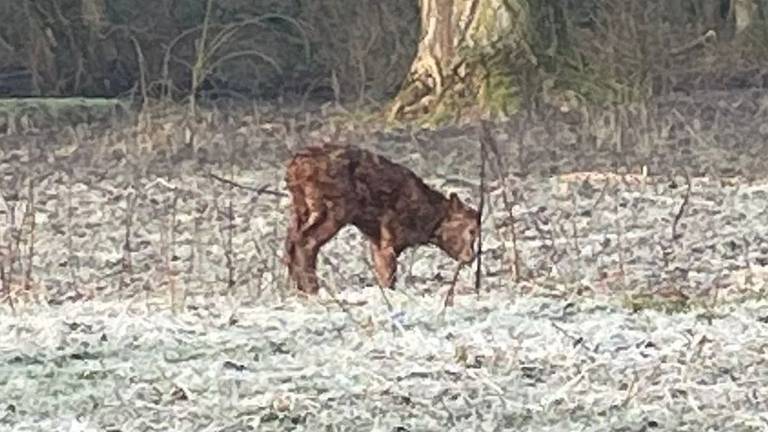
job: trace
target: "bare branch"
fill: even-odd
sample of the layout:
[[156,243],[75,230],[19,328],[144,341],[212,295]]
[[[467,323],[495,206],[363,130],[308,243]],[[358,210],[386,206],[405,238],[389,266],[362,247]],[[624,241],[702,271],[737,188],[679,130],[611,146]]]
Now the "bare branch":
[[226,179],[215,174],[208,172],[208,177],[234,187],[255,192],[258,194],[263,194],[276,196],[281,197],[287,197],[288,195],[282,192],[270,190],[267,185],[256,188],[239,184],[239,183]]

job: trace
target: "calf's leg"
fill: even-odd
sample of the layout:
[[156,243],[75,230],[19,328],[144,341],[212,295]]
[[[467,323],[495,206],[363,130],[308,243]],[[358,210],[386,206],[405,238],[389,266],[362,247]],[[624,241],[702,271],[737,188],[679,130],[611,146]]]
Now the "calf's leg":
[[309,209],[307,205],[303,187],[299,187],[289,184],[288,188],[292,198],[292,204],[289,224],[286,237],[285,246],[285,253],[283,260],[284,264],[288,266],[290,272],[292,273],[292,269],[295,258],[294,256],[302,226],[305,225],[309,217]]
[[395,275],[397,267],[397,258],[392,247],[384,246],[383,248],[377,241],[372,241],[370,243],[375,274],[379,285],[384,288],[394,289],[395,279]]
[[326,218],[321,222],[317,223],[310,229],[303,232],[299,230],[294,245],[293,256],[294,260],[291,269],[291,275],[297,283],[299,289],[308,294],[316,294],[319,290],[319,286],[316,273],[316,266],[317,258],[320,248],[332,238],[341,228],[343,224],[332,218]]
[[393,289],[396,281],[397,263],[397,259],[402,249],[396,237],[394,227],[392,226],[391,217],[385,216],[382,221],[378,239],[371,239],[371,249],[375,272],[378,283],[383,288]]
[[328,217],[327,208],[323,199],[321,191],[309,184],[302,192],[302,204],[307,215],[301,222],[298,227],[298,230],[302,233],[306,233],[315,228]]
[[299,290],[309,293],[316,293],[319,289],[315,273],[316,261],[319,248],[331,238],[340,228],[329,216],[324,202],[319,195],[320,191],[311,185],[303,184],[289,183],[289,188],[292,198],[292,212],[285,244],[285,255],[283,259],[289,270],[290,277],[297,285]]

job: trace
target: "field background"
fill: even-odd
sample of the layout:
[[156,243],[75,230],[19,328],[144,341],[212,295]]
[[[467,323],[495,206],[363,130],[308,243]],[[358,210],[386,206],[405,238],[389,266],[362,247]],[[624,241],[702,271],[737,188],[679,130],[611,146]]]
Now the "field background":
[[[764,177],[768,111],[763,92],[749,91],[676,96],[656,103],[589,112],[532,114],[497,123],[491,132],[501,152],[505,184],[491,162],[488,167],[489,201],[485,218],[484,287],[477,299],[470,270],[461,273],[455,307],[441,309],[455,264],[433,247],[409,251],[400,259],[400,278],[389,310],[375,286],[363,237],[349,227],[323,249],[319,267],[326,289],[319,299],[299,299],[287,285],[280,260],[288,208],[282,168],[292,148],[330,136],[334,117],[320,110],[289,113],[262,107],[209,109],[198,123],[167,116],[141,119],[128,112],[89,126],[37,127],[33,116],[14,133],[2,137],[0,168],[3,226],[4,282],[14,295],[4,298],[0,328],[0,390],[2,397],[1,430],[445,430],[654,430],[758,430],[765,424],[764,346],[768,305],[764,298],[768,260],[768,183]],[[374,129],[366,122],[345,122],[337,139],[373,149],[407,165],[441,191],[455,191],[476,206],[479,179],[478,132],[472,124],[429,129]],[[510,209],[515,222],[520,281],[515,278]]]
[[[0,0],[0,305],[0,432],[7,431],[497,431],[752,431],[768,429],[767,323],[768,319],[768,0],[226,0]],[[443,193],[455,192],[474,206],[480,196],[480,117],[490,113],[493,151],[487,161],[481,290],[475,292],[473,270],[461,271],[453,305],[445,305],[456,264],[434,247],[409,250],[400,258],[397,288],[383,296],[374,283],[367,246],[356,229],[346,228],[322,250],[319,266],[323,289],[317,298],[301,298],[287,283],[282,257],[289,202],[283,180],[285,164],[294,149],[323,140],[369,148],[407,166]],[[424,54],[444,31],[437,54],[448,79],[441,93]],[[432,8],[441,17],[440,32],[427,32]],[[477,20],[455,36],[464,11]]]

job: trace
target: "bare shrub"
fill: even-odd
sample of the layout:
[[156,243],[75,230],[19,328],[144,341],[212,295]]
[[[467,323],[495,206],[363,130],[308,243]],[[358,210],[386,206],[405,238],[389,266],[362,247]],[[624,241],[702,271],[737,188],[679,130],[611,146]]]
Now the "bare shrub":
[[31,94],[42,95],[91,94],[128,94],[146,96],[195,97],[198,92],[237,99],[249,95],[275,97],[288,93],[302,95],[333,88],[340,99],[360,101],[379,100],[394,92],[407,71],[418,37],[418,11],[416,2],[405,0],[387,2],[340,0],[319,2],[307,0],[291,2],[269,0],[216,2],[204,0],[160,1],[138,0],[77,0],[66,4],[61,0],[45,2],[13,2],[0,6],[0,17],[9,24],[0,34],[0,58],[0,75],[7,68],[30,72]]
[[400,0],[387,2],[368,0],[339,0],[331,2],[304,1],[301,15],[315,48],[315,63],[327,73],[319,75],[317,84],[331,87],[335,98],[360,102],[378,101],[396,91],[406,75],[414,55],[419,35],[419,16],[416,2]]
[[759,67],[767,58],[764,37],[766,27],[763,21],[755,19],[736,29],[734,12],[721,10],[720,2],[656,1],[635,2],[630,0],[594,1],[568,8],[567,20],[570,37],[568,41],[558,41],[568,47],[560,51],[562,57],[555,78],[560,86],[572,89],[587,99],[600,102],[609,101],[627,102],[681,90],[710,89],[763,86],[767,81],[760,75]]

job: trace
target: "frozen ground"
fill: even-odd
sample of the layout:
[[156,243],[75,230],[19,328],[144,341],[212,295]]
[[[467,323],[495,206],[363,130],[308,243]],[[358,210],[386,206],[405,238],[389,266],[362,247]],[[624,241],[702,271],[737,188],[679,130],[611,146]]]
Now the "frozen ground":
[[[472,272],[462,272],[456,306],[438,315],[454,264],[433,247],[409,251],[400,259],[400,277],[390,312],[374,287],[363,238],[351,228],[344,231],[322,251],[320,273],[328,289],[321,301],[300,300],[285,287],[280,258],[288,201],[282,186],[282,165],[297,137],[254,115],[212,117],[195,126],[180,121],[137,130],[70,128],[0,138],[0,261],[14,297],[15,315],[4,292],[0,304],[0,430],[222,430],[362,430],[403,431],[480,430],[763,430],[767,427],[765,347],[768,300],[764,300],[768,271],[768,114],[762,96],[731,94],[699,101],[673,101],[636,116],[629,110],[616,117],[638,120],[621,130],[606,117],[584,124],[554,117],[501,124],[494,132],[504,158],[507,198],[492,163],[489,167],[489,206],[485,221],[484,287],[480,301],[471,294]],[[469,128],[455,127],[436,131],[350,132],[349,141],[377,150],[414,169],[432,185],[476,203],[478,178],[477,133]],[[504,199],[511,203],[522,282],[514,280],[512,222]],[[250,187],[268,186],[268,195],[229,185],[222,178]],[[637,176],[644,164],[652,176]],[[624,169],[631,175],[604,175]]]
[[765,366],[768,310],[766,300],[716,307],[706,312],[668,314],[647,310],[636,313],[597,300],[563,301],[490,294],[477,301],[473,295],[459,295],[455,306],[440,316],[439,298],[393,295],[397,313],[389,314],[375,288],[342,296],[354,304],[346,312],[332,302],[307,302],[296,300],[234,309],[220,305],[172,316],[169,312],[145,312],[141,304],[91,302],[70,304],[17,318],[5,316],[0,322],[0,391],[3,395],[0,430],[170,430],[187,431],[308,430],[439,431],[445,430],[618,431],[764,430],[768,425],[768,370]]

